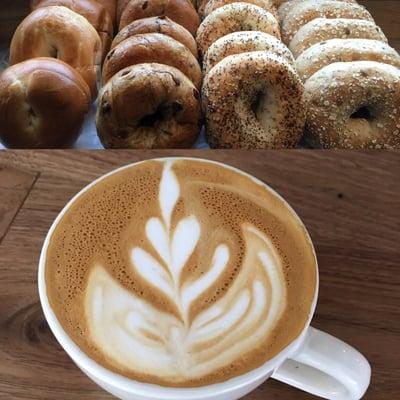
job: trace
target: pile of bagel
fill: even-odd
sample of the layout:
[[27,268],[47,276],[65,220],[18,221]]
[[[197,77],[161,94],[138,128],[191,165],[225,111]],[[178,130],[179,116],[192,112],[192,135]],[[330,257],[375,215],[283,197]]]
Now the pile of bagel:
[[306,112],[303,100],[303,84],[294,67],[294,59],[291,53],[281,40],[280,29],[276,7],[281,2],[276,0],[200,0],[198,11],[203,19],[197,33],[197,42],[203,63],[203,73],[202,102],[205,119],[208,142],[212,148],[278,149],[295,147],[303,135]]
[[305,139],[311,147],[322,148],[359,149],[400,148],[400,55],[388,45],[387,39],[368,11],[354,0],[290,0],[282,2],[278,10],[281,27],[282,38],[291,51],[295,59],[295,66],[305,86],[304,99],[307,111],[305,134]]

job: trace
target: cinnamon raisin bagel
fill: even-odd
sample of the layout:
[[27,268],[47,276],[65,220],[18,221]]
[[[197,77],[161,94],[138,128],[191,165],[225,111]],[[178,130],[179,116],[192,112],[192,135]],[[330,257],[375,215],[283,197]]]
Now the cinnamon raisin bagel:
[[257,149],[262,148],[277,149],[295,147],[302,135],[305,121],[305,109],[302,98],[303,86],[296,72],[285,59],[275,54],[264,51],[257,51],[232,55],[225,58],[213,67],[205,78],[203,89],[203,109],[205,113],[207,132],[209,143],[212,148],[236,148]]
[[0,141],[6,146],[12,148],[60,148],[70,146],[78,137],[84,117],[88,111],[90,103],[90,89],[80,75],[67,64],[52,58],[35,58],[11,66],[0,74]]
[[200,88],[202,79],[200,66],[197,60],[187,47],[174,39],[163,34],[155,33],[148,33],[146,34],[139,34],[128,38],[115,47],[106,57],[103,67],[103,74],[102,78],[104,84],[114,75],[122,69],[131,65],[145,63],[157,63],[169,65],[178,69],[188,77],[192,81],[196,88]]
[[198,56],[197,45],[194,38],[187,29],[165,16],[159,17],[152,17],[135,20],[120,31],[114,39],[111,46],[112,49],[127,38],[138,34],[153,33],[160,33],[168,36],[176,40],[186,46],[197,59]]
[[212,12],[204,19],[199,27],[196,38],[199,50],[203,56],[211,44],[221,37],[233,32],[240,31],[258,31],[268,33],[280,39],[279,24],[272,14],[257,6],[248,3],[236,2],[218,8]]
[[206,4],[204,11],[204,17],[206,16],[216,9],[225,5],[237,2],[242,2],[256,5],[271,13],[277,19],[277,12],[276,8],[271,0],[209,0]]
[[400,149],[400,70],[393,66],[371,61],[359,61],[350,63],[334,63],[322,69],[312,76],[305,84],[305,93],[304,97],[307,107],[306,140],[315,147],[349,149]]
[[126,5],[121,15],[119,26],[120,30],[133,21],[139,19],[155,16],[166,16],[186,28],[194,37],[200,22],[199,17],[192,3],[188,0],[131,0]]
[[151,63],[131,66],[119,71],[102,89],[99,96],[99,105],[96,118],[96,123],[99,137],[105,148],[188,148],[193,145],[199,133],[201,120],[199,93],[190,80],[176,68],[160,64]]
[[339,1],[325,0],[321,0],[317,2],[314,0],[306,0],[293,8],[283,21],[281,26],[282,40],[288,45],[300,28],[316,18],[324,18],[331,19],[336,18],[359,19],[366,20],[374,22],[373,18],[366,8],[358,4],[348,3]]
[[52,57],[65,62],[77,70],[89,86],[93,97],[97,94],[97,74],[100,68],[101,60],[101,42],[99,36],[94,28],[84,17],[65,7],[59,6],[50,6],[35,10],[24,19],[18,27],[13,36],[10,48],[10,61],[11,65],[36,57]]
[[254,51],[269,51],[282,57],[292,66],[294,66],[294,60],[292,55],[288,48],[278,39],[275,37],[266,33],[254,31],[243,31],[241,32],[234,32],[220,38],[210,46],[205,55],[203,62],[203,70],[205,75],[219,62],[226,57],[230,55]]
[[387,43],[387,39],[381,29],[374,23],[370,21],[355,19],[345,19],[341,18],[337,19],[332,19],[318,18],[311,21],[299,29],[299,30],[291,41],[289,47],[296,59],[303,51],[304,51],[315,44],[332,39],[367,39],[378,40]]
[[105,7],[95,0],[34,0],[30,3],[33,10],[38,8],[52,6],[64,6],[81,15],[87,19],[97,31],[102,42],[102,50],[103,58],[108,53],[113,36],[113,24],[111,16]]
[[305,81],[319,70],[328,65],[337,62],[366,61],[376,61],[392,65],[400,68],[400,55],[386,43],[380,41],[367,39],[332,39],[325,42],[317,43],[302,53],[296,60],[296,68],[302,80]]

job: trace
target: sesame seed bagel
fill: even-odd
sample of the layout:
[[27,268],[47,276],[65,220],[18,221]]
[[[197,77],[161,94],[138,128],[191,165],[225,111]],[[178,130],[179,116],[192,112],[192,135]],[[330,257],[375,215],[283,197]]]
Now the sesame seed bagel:
[[128,67],[118,72],[101,90],[99,96],[99,105],[96,117],[96,124],[100,140],[106,148],[134,148],[138,149],[161,148],[187,148],[192,146],[199,133],[201,121],[201,111],[198,91],[187,77],[176,68],[156,63],[146,63]]
[[[271,0],[242,0],[241,2],[253,4],[262,8],[266,11],[270,12],[277,19],[277,10]],[[225,5],[237,2],[240,2],[240,0],[209,0],[206,5],[204,11],[204,16],[206,16],[216,9]]]
[[163,34],[155,33],[149,33],[145,34],[139,34],[126,39],[109,52],[104,62],[102,79],[104,85],[114,75],[119,71],[131,65],[145,63],[158,63],[168,65],[177,68],[187,76],[194,84],[198,88],[200,88],[202,77],[200,65],[188,48],[174,39]]
[[259,31],[268,33],[280,39],[279,24],[272,14],[259,7],[252,4],[237,2],[220,7],[215,10],[205,18],[199,27],[196,39],[200,53],[204,55],[211,44],[221,37],[233,32],[240,31]]
[[[281,4],[278,9],[278,17],[280,21],[283,21],[292,10],[295,7],[301,3],[302,3],[308,0],[285,0],[281,2]],[[355,0],[334,0],[334,1],[350,3],[357,3],[357,1]],[[314,0],[314,4],[319,2],[325,0]]]
[[268,51],[283,57],[290,65],[294,66],[294,58],[289,50],[280,40],[273,36],[266,33],[254,31],[243,31],[241,32],[234,32],[220,38],[210,46],[205,55],[203,62],[203,72],[205,76],[218,62],[230,55],[254,51]]
[[315,74],[306,82],[304,98],[307,106],[306,139],[313,147],[350,149],[376,149],[380,148],[395,149],[400,149],[400,70],[390,65],[371,61],[359,61],[350,63],[334,63],[322,69]]
[[130,37],[138,34],[153,33],[160,33],[171,37],[186,46],[196,58],[198,57],[197,45],[194,38],[187,29],[171,20],[171,19],[165,16],[159,17],[152,17],[136,20],[124,27],[115,37],[111,45],[111,49],[115,47],[124,40]]
[[387,43],[387,39],[382,30],[374,23],[370,21],[355,19],[332,19],[318,18],[302,26],[291,41],[289,47],[296,59],[303,51],[304,51],[315,44],[332,39],[369,39],[382,41]]
[[367,39],[332,39],[325,42],[317,43],[302,53],[297,59],[295,65],[301,79],[305,81],[311,77],[315,73],[319,70],[328,65],[337,62],[366,61],[376,61],[400,67],[400,55],[386,43],[380,41]]
[[289,44],[300,28],[316,18],[325,18],[330,19],[337,18],[358,19],[367,20],[374,22],[373,18],[366,8],[358,4],[347,3],[343,2],[328,0],[318,1],[316,4],[315,0],[307,0],[294,7],[283,21],[281,27],[282,38],[285,44]]
[[296,72],[285,59],[275,54],[264,51],[258,51],[232,55],[225,58],[211,69],[205,79],[203,87],[203,109],[205,113],[207,133],[209,143],[212,148],[277,149],[295,147],[302,135],[305,121],[305,110],[302,97],[303,91],[303,86]]

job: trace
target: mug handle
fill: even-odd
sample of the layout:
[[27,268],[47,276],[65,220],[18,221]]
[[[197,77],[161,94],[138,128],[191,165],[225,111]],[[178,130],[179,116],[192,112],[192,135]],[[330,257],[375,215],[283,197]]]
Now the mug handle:
[[314,328],[309,327],[304,341],[295,354],[288,359],[273,373],[272,378],[290,385],[317,396],[331,400],[359,400],[365,393],[370,383],[371,371],[370,365],[364,356],[355,349],[342,341],[328,334]]

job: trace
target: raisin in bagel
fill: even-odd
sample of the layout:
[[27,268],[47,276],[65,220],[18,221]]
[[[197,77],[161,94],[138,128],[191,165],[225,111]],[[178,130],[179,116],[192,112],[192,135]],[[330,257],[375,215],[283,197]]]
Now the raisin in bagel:
[[374,22],[356,19],[345,19],[341,18],[337,19],[333,19],[317,18],[304,25],[296,34],[291,41],[289,47],[296,59],[303,51],[304,51],[315,44],[332,39],[367,39],[378,40],[387,43],[387,39],[382,31]]
[[168,17],[163,16],[161,17],[150,17],[137,20],[132,22],[125,27],[117,34],[112,43],[111,48],[113,48],[126,39],[134,35],[149,33],[160,33],[168,36],[176,40],[186,46],[197,59],[198,56],[197,45],[194,38],[187,29],[168,18]]
[[237,2],[242,2],[256,5],[271,13],[277,19],[277,12],[276,8],[272,2],[272,0],[241,0],[243,1],[237,0],[209,0],[206,5],[204,9],[204,16],[206,16],[216,9],[225,5]]
[[285,59],[270,52],[260,51],[232,55],[225,58],[213,67],[205,78],[202,101],[205,113],[207,133],[209,143],[212,148],[257,149],[262,148],[277,149],[294,147],[299,141],[303,133],[305,118],[305,110],[302,97],[303,91],[303,86],[296,72]]
[[205,55],[203,62],[203,71],[205,76],[218,62],[230,55],[254,51],[268,51],[283,57],[290,65],[294,66],[294,60],[292,55],[288,48],[278,39],[275,37],[266,33],[254,31],[244,31],[240,32],[234,32],[220,38],[210,46]]
[[152,63],[130,66],[117,73],[102,89],[99,96],[99,105],[96,118],[97,129],[101,141],[106,148],[187,148],[192,146],[199,134],[201,119],[199,92],[188,78],[176,68],[160,64]]
[[35,10],[24,19],[18,27],[13,36],[10,48],[10,61],[11,65],[36,57],[52,57],[65,62],[77,70],[89,86],[94,98],[97,93],[97,77],[101,62],[101,42],[98,33],[90,23],[84,17],[65,7],[59,6],[50,6]]
[[400,69],[400,55],[386,43],[379,41],[367,39],[332,39],[325,42],[317,43],[302,53],[296,60],[296,68],[302,80],[305,81],[319,70],[328,65],[337,62],[366,61],[375,61],[393,65]]
[[206,52],[210,45],[218,39],[230,33],[238,31],[258,31],[268,33],[280,39],[279,24],[272,14],[259,7],[252,4],[237,2],[220,7],[215,10],[204,19],[199,27],[196,38],[199,50],[202,55]]
[[351,63],[338,63],[332,64],[322,69],[312,76],[305,84],[305,93],[304,97],[307,107],[306,139],[313,147],[350,149],[375,149],[379,148],[400,149],[400,70],[394,66],[371,61],[359,61]]
[[200,66],[197,60],[189,50],[188,48],[174,39],[163,34],[155,33],[148,33],[146,34],[139,34],[128,38],[115,47],[107,56],[104,63],[102,79],[104,85],[114,75],[119,71],[131,65],[145,63],[157,63],[169,65],[178,69],[186,75],[194,84],[198,88],[200,88],[202,79]]
[[373,18],[366,8],[358,4],[349,3],[337,1],[326,0],[315,2],[315,0],[307,0],[294,7],[283,21],[281,26],[282,40],[288,45],[300,28],[316,18],[324,18],[331,19],[336,18],[359,19],[366,20],[374,22]]
[[166,16],[186,28],[194,37],[200,22],[199,17],[192,3],[188,0],[131,0],[126,5],[121,15],[119,26],[120,30],[133,21],[139,19],[155,16]]
[[113,24],[111,16],[108,11],[108,10],[95,0],[35,0],[31,2],[31,8],[34,9],[51,6],[64,6],[81,15],[87,19],[97,31],[102,42],[102,52],[104,58],[109,50],[113,36]]
[[12,148],[60,148],[70,146],[78,137],[84,117],[88,111],[91,97],[89,88],[79,73],[67,64],[52,58],[35,58],[11,66],[0,74],[0,141],[6,146]]

